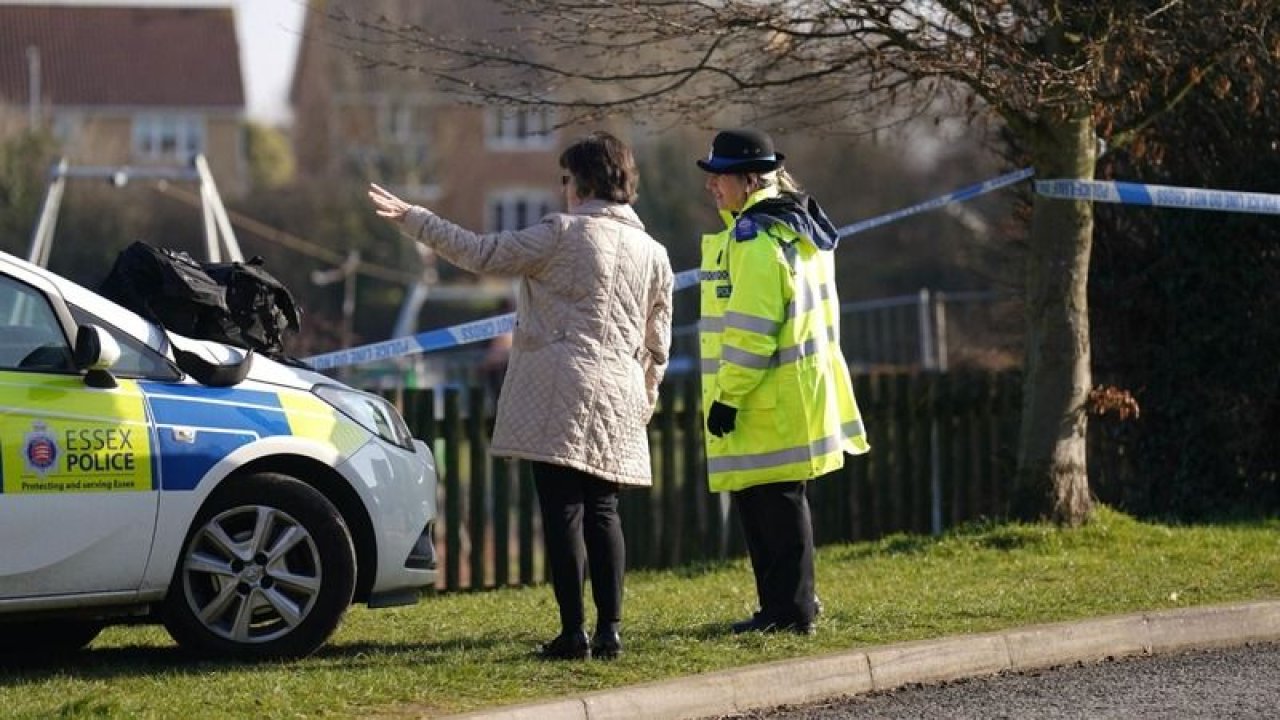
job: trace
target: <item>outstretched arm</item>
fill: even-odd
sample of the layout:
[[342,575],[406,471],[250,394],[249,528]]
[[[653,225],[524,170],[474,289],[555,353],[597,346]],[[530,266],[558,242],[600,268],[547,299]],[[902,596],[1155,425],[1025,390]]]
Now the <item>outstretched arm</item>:
[[371,183],[368,195],[373,204],[378,215],[398,223],[402,223],[412,205],[404,201],[389,191],[376,184]]
[[377,214],[400,225],[402,234],[434,250],[443,258],[468,271],[513,276],[533,274],[539,269],[553,251],[559,238],[557,227],[549,218],[522,230],[485,234],[474,233],[443,218],[422,207],[408,203],[380,186],[371,183],[368,194]]

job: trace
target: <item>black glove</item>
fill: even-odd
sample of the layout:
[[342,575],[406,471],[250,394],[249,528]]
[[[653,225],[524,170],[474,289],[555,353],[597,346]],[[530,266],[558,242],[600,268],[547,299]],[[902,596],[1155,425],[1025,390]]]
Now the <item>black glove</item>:
[[715,400],[708,411],[707,424],[707,431],[717,437],[722,437],[735,429],[737,409]]

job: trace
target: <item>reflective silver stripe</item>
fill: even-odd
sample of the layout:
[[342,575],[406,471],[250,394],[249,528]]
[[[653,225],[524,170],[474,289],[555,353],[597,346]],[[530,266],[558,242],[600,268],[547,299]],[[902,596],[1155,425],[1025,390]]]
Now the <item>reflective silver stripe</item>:
[[824,339],[820,337],[810,338],[800,345],[790,347],[779,350],[775,355],[777,359],[777,364],[793,363],[804,357],[814,355],[823,350],[829,341],[834,341],[834,332],[828,327],[828,337]]
[[699,281],[704,281],[729,280],[729,274],[727,270],[722,270],[720,271],[699,271],[698,276]]
[[817,307],[817,302],[815,298],[810,285],[804,284],[797,288],[798,291],[786,308],[786,315],[789,320],[801,314]]
[[765,453],[708,458],[708,472],[712,473],[757,470],[808,461],[811,457],[821,456],[840,451],[843,438],[835,434],[813,441],[807,446],[796,447]]
[[[827,327],[827,335],[825,339],[818,337],[808,339],[800,345],[780,349],[768,358],[731,346],[724,346],[722,350],[722,360],[751,369],[767,369],[790,363],[796,362],[802,358],[814,355],[826,349],[828,343],[838,343],[836,328]],[[719,371],[719,360],[703,359],[701,363],[702,372],[714,374]],[[722,318],[708,318],[699,322],[700,330],[713,331],[710,326],[724,324]]]
[[[767,369],[790,363],[796,362],[802,358],[818,354],[826,349],[829,343],[836,342],[835,329],[827,327],[827,338],[810,338],[800,345],[780,349],[768,358],[731,346],[723,346],[722,353],[722,360],[750,369]],[[716,370],[706,370],[705,359],[703,372],[716,372]]]
[[[825,306],[827,304],[834,298],[836,298],[836,293],[834,288],[827,283],[823,283],[820,290],[821,304]],[[835,315],[838,320],[840,314],[838,308],[835,308]]]
[[779,365],[797,362],[801,358],[811,355],[816,354],[818,347],[818,340],[815,338],[811,338],[800,345],[786,348],[779,350],[776,354]]
[[722,332],[725,325],[724,317],[701,318],[698,323],[699,332],[715,333]]
[[845,438],[853,438],[865,435],[866,433],[864,425],[861,420],[855,420],[842,425],[842,432]]
[[786,318],[791,319],[800,314],[817,308],[820,301],[827,301],[831,296],[831,291],[828,285],[824,283],[819,286],[817,297],[811,292],[812,286],[808,284],[801,285],[798,289],[798,293],[788,305],[786,309]]
[[760,370],[767,369],[777,361],[773,359],[777,356],[764,356],[758,355],[733,347],[725,346],[722,351],[722,360],[728,362],[747,368]]
[[798,250],[795,242],[781,244],[781,248],[790,269],[794,275],[796,271],[798,260]]
[[724,317],[725,329],[734,328],[766,335],[773,337],[777,335],[782,323],[768,319],[737,312],[727,312]]

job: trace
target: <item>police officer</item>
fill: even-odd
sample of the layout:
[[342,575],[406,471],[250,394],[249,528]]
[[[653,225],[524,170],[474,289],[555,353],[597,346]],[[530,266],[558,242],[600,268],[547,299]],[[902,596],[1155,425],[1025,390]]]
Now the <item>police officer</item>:
[[707,175],[706,185],[724,221],[725,230],[702,237],[700,347],[709,483],[712,492],[729,492],[740,517],[754,573],[759,609],[751,618],[734,624],[733,633],[787,631],[810,635],[818,608],[814,588],[813,534],[805,483],[842,467],[845,453],[860,454],[870,450],[839,343],[839,303],[836,292],[833,255],[838,238],[835,228],[814,200],[798,192],[768,134],[754,129],[719,131],[708,156],[696,163]]

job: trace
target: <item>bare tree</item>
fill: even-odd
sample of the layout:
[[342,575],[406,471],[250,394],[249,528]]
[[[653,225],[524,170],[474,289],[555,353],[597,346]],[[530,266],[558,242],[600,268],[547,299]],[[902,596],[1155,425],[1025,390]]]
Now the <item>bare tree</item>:
[[[476,101],[558,107],[575,120],[611,114],[676,117],[697,123],[732,116],[774,129],[827,128],[837,119],[860,118],[862,130],[890,125],[938,110],[944,96],[970,118],[998,119],[1042,178],[1093,178],[1100,147],[1140,144],[1147,124],[1228,67],[1236,70],[1280,56],[1274,25],[1278,0],[628,0],[491,0],[503,22],[490,13],[483,32],[467,33],[456,25],[408,24],[338,13],[364,62],[419,72],[436,80],[440,87]],[[1089,316],[1086,293],[1093,225],[1089,202],[1033,199],[1026,281],[1025,383],[1013,514],[1025,518],[1049,517],[1064,525],[1078,525],[1089,518],[1092,506],[1086,469],[1086,397],[1091,387]]]

